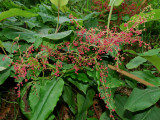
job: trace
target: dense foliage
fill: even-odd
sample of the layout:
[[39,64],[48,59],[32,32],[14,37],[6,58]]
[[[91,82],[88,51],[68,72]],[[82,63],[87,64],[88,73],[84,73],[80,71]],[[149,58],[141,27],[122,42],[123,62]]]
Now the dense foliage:
[[[154,120],[159,120],[160,116],[159,112],[160,110],[160,74],[160,41],[160,6],[156,0],[149,1],[145,0],[64,0],[46,0],[42,1],[22,0],[0,0],[0,69],[1,101],[0,119],[9,119],[5,116],[11,111],[11,104],[15,105],[18,104],[15,108],[17,112],[19,107],[24,117],[18,119],[18,112],[13,113],[12,119],[17,119],[40,120],[66,119],[71,120],[106,120],[110,119],[127,120],[148,120],[151,118]],[[10,89],[12,94],[16,93],[16,99],[8,99]],[[100,106],[100,110],[97,110],[96,105]]]

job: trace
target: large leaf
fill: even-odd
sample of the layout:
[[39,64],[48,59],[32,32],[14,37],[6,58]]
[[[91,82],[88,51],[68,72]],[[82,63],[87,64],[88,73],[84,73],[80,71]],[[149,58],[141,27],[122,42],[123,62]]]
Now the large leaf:
[[111,119],[107,113],[108,112],[104,112],[104,114],[103,112],[100,118],[100,120],[111,120]]
[[50,0],[51,2],[52,3],[56,5],[57,6],[61,7],[67,5],[68,1],[69,0]]
[[131,117],[132,119],[132,113],[129,111],[124,109],[124,106],[128,98],[127,96],[116,95],[115,98],[115,102],[116,108],[115,109],[116,113],[120,116],[121,119],[126,120],[130,120]]
[[58,40],[64,38],[68,36],[72,33],[72,30],[67,31],[58,33],[44,35],[41,36],[43,37],[54,40]]
[[32,120],[45,120],[50,114],[54,109],[58,101],[60,96],[61,96],[64,84],[64,81],[60,78],[57,80],[54,79],[47,84],[47,85],[40,89],[40,99],[36,106],[35,105],[35,109],[33,113],[32,113],[33,115],[31,119]]
[[152,49],[146,52],[142,53],[141,53],[136,54],[143,57],[144,56],[151,56],[156,55],[160,52],[160,48],[156,48],[158,49]]
[[17,44],[13,44],[13,42],[7,41],[8,42],[3,42],[3,45],[6,51],[10,53],[14,53],[14,50],[15,52],[18,48],[18,45]]
[[116,6],[122,5],[120,4],[125,0],[110,0],[109,6],[113,6],[111,5]]
[[154,87],[152,88],[148,88],[143,90],[136,88],[133,90],[125,105],[125,109],[126,109],[133,112],[146,109],[147,108],[151,106],[157,102],[160,98],[160,88],[158,87]]
[[68,81],[74,85],[81,91],[82,91],[85,95],[87,90],[89,86],[89,84],[88,83],[84,84],[86,83],[82,83],[76,80],[69,78],[68,77]]
[[130,73],[150,83],[156,86],[160,86],[160,77],[156,77],[149,71],[135,71]]
[[157,69],[160,73],[160,57],[156,55],[152,55],[154,56],[141,56],[143,57],[153,64]]
[[119,87],[124,85],[124,82],[120,81],[119,79],[114,77],[109,74],[108,73],[108,78],[107,76],[105,86],[111,88]]
[[39,95],[40,89],[41,85],[40,87],[40,82],[38,82],[34,83],[34,84],[31,88],[29,94],[29,96],[28,101],[32,112],[33,110],[34,112],[35,107],[38,102],[40,98],[40,93]]
[[136,68],[141,64],[142,64],[147,61],[146,59],[139,56],[136,57],[129,62],[126,66],[129,70],[130,69]]
[[1,70],[0,71],[4,70],[4,69],[8,68],[11,63],[12,60],[7,56],[3,54],[0,54],[0,64]]
[[71,87],[66,85],[65,87],[64,85],[64,91],[62,96],[64,101],[67,103],[70,109],[73,113],[74,115],[76,113],[75,108],[75,104],[73,98],[73,92]]
[[147,109],[136,114],[133,118],[133,120],[159,120],[160,118],[160,113],[159,115],[160,111],[160,108],[159,108],[155,106],[153,107],[152,107],[149,109]]
[[40,15],[43,21],[43,23],[50,21],[53,22],[55,18],[55,17],[45,13],[39,12],[38,14]]
[[36,16],[38,15],[27,11],[25,11],[17,8],[13,8],[9,10],[4,12],[0,13],[0,21],[4,20],[10,17],[17,16],[27,17],[27,18]]
[[157,20],[159,20],[160,18],[160,9],[155,9],[147,13],[140,13],[139,15],[135,15],[130,18],[130,22],[128,22],[128,27],[126,27],[123,25],[126,23],[124,23],[120,25],[120,29],[124,31],[125,30],[127,30],[127,28],[129,29],[133,26],[136,21],[140,21],[138,20],[144,18],[146,19],[146,22]]
[[11,68],[6,69],[5,67],[5,70],[1,71],[2,69],[0,67],[0,84],[1,86],[10,75],[11,70],[9,69]]
[[93,89],[89,89],[87,92],[86,96],[85,96],[81,94],[77,94],[77,99],[78,113],[76,117],[76,120],[86,120],[87,115],[87,111],[91,106],[93,103],[93,98],[95,93]]

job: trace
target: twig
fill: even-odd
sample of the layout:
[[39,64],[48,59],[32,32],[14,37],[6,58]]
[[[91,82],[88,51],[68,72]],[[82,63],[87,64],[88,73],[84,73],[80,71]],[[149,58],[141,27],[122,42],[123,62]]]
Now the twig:
[[122,74],[135,80],[147,86],[151,86],[153,87],[156,86],[152,84],[134,75],[125,71],[115,67],[116,66],[113,66],[109,64],[108,65],[109,68],[118,72]]

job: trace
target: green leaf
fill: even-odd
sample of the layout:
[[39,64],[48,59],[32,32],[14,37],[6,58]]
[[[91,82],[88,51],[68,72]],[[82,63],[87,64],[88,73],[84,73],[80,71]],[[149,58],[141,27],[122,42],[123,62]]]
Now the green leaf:
[[52,116],[51,114],[47,120],[54,120],[55,119],[55,115],[52,114]]
[[120,6],[121,4],[124,0],[110,0],[109,6],[113,6],[111,5],[116,6]]
[[54,40],[57,40],[62,39],[68,36],[72,33],[72,30],[67,31],[58,33],[44,35],[41,36],[43,37]]
[[82,83],[76,80],[74,80],[70,78],[68,78],[68,81],[74,85],[81,91],[82,91],[85,95],[87,90],[89,86],[89,84],[88,83],[84,84],[86,83]]
[[115,78],[109,74],[108,73],[108,78],[107,76],[105,86],[111,88],[119,87],[124,85],[124,82],[121,81],[117,78]]
[[100,118],[100,120],[111,120],[111,119],[107,113],[108,112],[103,112]]
[[3,55],[5,54],[0,54],[0,67],[2,67],[4,71],[4,67],[5,69],[8,68],[11,63],[12,59],[11,59],[7,56]]
[[38,36],[35,36],[35,40],[36,38],[34,45],[35,49],[39,47],[39,44],[40,46],[42,42],[42,38]]
[[141,64],[142,64],[147,61],[146,59],[139,56],[136,57],[129,62],[126,66],[129,70],[130,69],[136,68]]
[[99,12],[93,12],[89,14],[82,19],[84,20],[88,20],[94,16],[94,15],[97,16],[101,13]]
[[160,98],[160,88],[158,87],[152,87],[154,88],[149,88],[142,90],[137,88],[133,88],[135,89],[133,90],[125,105],[125,109],[126,109],[133,112],[146,109],[147,108],[151,106],[157,102]]
[[9,69],[11,68],[6,69],[5,67],[5,71],[3,67],[3,70],[0,66],[0,84],[1,86],[10,75],[11,70]]
[[149,71],[135,71],[133,72],[129,72],[132,74],[150,83],[156,86],[160,86],[160,77],[156,77]]
[[17,44],[13,44],[13,42],[7,41],[8,42],[3,42],[3,45],[6,51],[10,53],[14,53],[14,50],[15,52],[18,48],[18,45]]
[[45,13],[39,12],[38,14],[40,15],[43,21],[43,23],[49,22],[53,22],[55,18],[55,17]]
[[29,91],[29,96],[28,101],[32,112],[33,110],[34,112],[35,107],[38,102],[40,98],[40,93],[39,95],[40,89],[41,85],[40,87],[40,82],[36,82],[36,84],[35,82],[31,88],[30,93]]
[[136,114],[135,115],[133,118],[133,120],[159,120],[160,116],[159,111],[160,113],[160,108],[159,108],[155,106],[153,107],[149,108],[151,109],[147,109],[144,111],[142,111]]
[[74,115],[76,113],[75,108],[75,104],[73,98],[73,92],[71,87],[69,86],[64,86],[64,91],[62,96],[64,101],[67,103],[70,109],[73,113]]
[[52,4],[56,4],[54,5],[61,7],[67,5],[68,1],[69,0],[50,0]]
[[91,81],[85,73],[78,73],[78,75],[77,79],[84,82],[88,82]]
[[142,53],[141,53],[136,54],[142,57],[145,56],[151,56],[156,55],[160,52],[160,48],[156,48],[158,49],[152,49],[146,52]]
[[137,15],[135,15],[130,18],[130,22],[128,22],[128,26],[129,27],[124,27],[124,24],[126,23],[124,23],[120,25],[120,29],[123,31],[127,30],[127,28],[130,29],[132,26],[133,28],[133,26],[136,21],[140,21],[138,20],[144,18],[146,19],[146,22],[157,20],[159,20],[160,18],[160,9],[153,9],[153,10],[147,13],[141,13]]
[[54,109],[58,101],[60,96],[61,96],[64,84],[64,81],[60,78],[57,80],[54,79],[51,81],[45,86],[40,89],[40,99],[36,106],[35,107],[35,111],[32,113],[33,115],[31,119],[32,120],[45,120],[50,114]]
[[13,8],[9,10],[4,12],[0,13],[0,21],[4,20],[10,17],[16,16],[27,17],[28,18],[33,17],[38,15],[27,11],[25,11],[17,8]]
[[143,57],[153,64],[157,69],[160,73],[160,64],[159,60],[160,62],[160,57],[156,55],[152,55],[154,56],[141,56]]
[[93,98],[95,94],[95,91],[93,89],[89,89],[87,92],[86,96],[85,96],[81,94],[77,94],[77,99],[78,113],[76,117],[76,120],[86,120],[87,115],[87,111],[91,106],[93,103]]
[[130,120],[131,117],[132,119],[132,113],[129,111],[124,109],[124,106],[128,98],[127,96],[116,95],[115,98],[115,106],[116,106],[115,110],[118,115],[119,115],[122,120]]

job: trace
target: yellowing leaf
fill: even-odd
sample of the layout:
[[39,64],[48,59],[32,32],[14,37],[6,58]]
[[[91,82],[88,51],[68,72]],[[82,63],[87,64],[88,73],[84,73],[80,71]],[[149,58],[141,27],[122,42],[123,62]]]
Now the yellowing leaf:
[[67,5],[68,1],[69,0],[50,0],[51,2],[52,3],[59,7],[61,7]]

